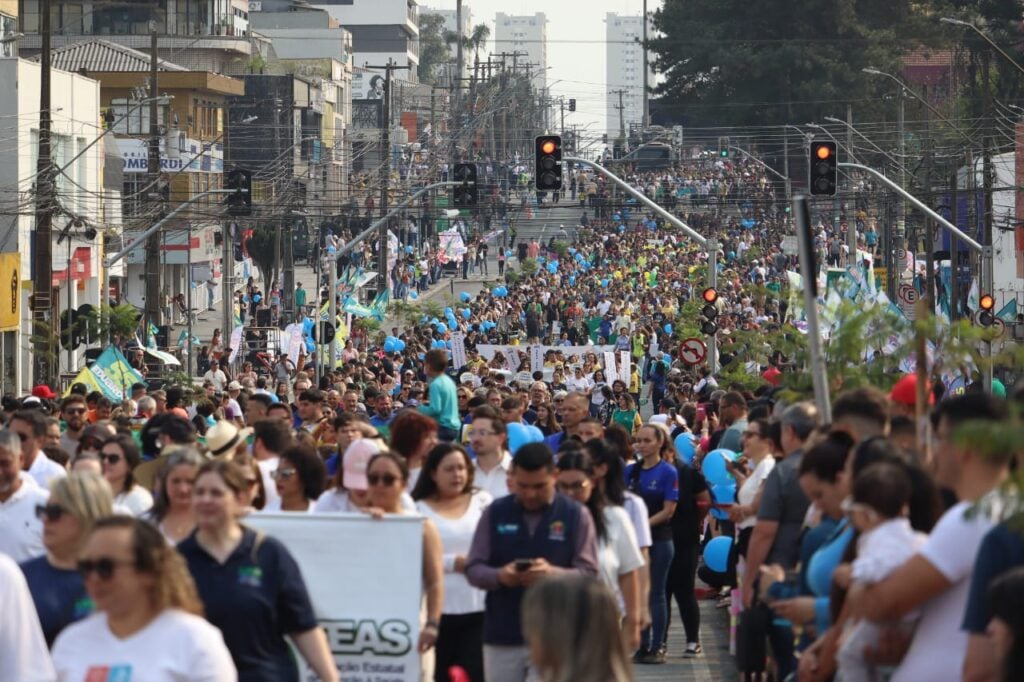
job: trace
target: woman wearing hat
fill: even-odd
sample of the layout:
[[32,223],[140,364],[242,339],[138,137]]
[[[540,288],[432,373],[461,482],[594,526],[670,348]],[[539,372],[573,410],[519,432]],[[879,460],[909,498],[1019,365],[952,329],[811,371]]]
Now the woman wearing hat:
[[229,460],[246,455],[248,451],[247,439],[252,432],[251,428],[239,429],[232,421],[222,420],[217,422],[207,430],[205,438],[208,452],[211,457],[228,459]]
[[[345,451],[342,460],[342,465],[331,482],[331,486],[319,497],[313,508],[313,513],[326,512],[362,512],[370,506],[368,481],[366,473],[370,459],[380,452],[386,451],[386,445],[378,438],[362,438],[351,443]],[[402,496],[402,508],[414,512],[416,507],[410,495],[406,491]]]

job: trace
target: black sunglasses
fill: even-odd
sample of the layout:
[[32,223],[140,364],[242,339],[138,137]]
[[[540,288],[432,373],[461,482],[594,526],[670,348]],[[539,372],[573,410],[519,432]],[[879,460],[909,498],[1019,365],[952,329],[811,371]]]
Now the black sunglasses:
[[112,465],[116,464],[121,461],[122,456],[119,454],[113,454],[101,453],[100,459],[103,461]]
[[398,477],[392,474],[367,474],[367,482],[372,486],[383,485],[387,487],[393,486],[398,481]]
[[36,517],[40,520],[47,520],[51,522],[56,522],[67,512],[64,508],[56,504],[48,504],[46,505],[36,505],[35,510]]
[[83,579],[87,579],[90,574],[95,572],[98,577],[103,580],[109,580],[112,576],[118,565],[135,565],[135,561],[120,561],[107,557],[103,557],[93,560],[79,560],[77,563],[77,568]]

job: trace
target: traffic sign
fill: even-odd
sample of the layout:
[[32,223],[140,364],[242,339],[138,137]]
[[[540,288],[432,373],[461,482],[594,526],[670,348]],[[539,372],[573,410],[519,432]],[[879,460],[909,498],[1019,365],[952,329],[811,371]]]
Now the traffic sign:
[[1005,335],[1006,331],[1006,327],[1005,323],[1002,319],[998,317],[993,317],[993,324],[992,328],[994,332],[994,339],[1000,339]]
[[706,344],[699,338],[692,337],[683,340],[679,349],[679,355],[681,360],[688,365],[692,366],[697,365],[704,361],[707,355],[708,350]]
[[919,297],[919,293],[914,286],[907,284],[901,284],[896,295],[901,304],[915,305]]
[[789,235],[784,237],[783,236],[782,246],[782,252],[787,255],[797,255],[798,253],[797,237],[794,235]]

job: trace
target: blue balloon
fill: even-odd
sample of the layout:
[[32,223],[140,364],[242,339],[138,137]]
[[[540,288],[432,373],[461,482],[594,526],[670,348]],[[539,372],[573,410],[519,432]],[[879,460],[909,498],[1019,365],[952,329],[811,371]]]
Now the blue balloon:
[[536,260],[537,260],[538,265],[542,265],[544,264],[546,259],[542,256],[538,256]]
[[413,250],[411,246],[406,246],[405,249],[405,253],[407,254],[411,254]]
[[547,264],[547,268],[549,272],[549,273],[554,274],[558,271],[558,266],[557,262],[550,262]]
[[664,326],[664,332],[671,335],[673,332],[673,327],[671,323],[666,323]]
[[431,345],[431,349],[443,349],[447,347],[444,341],[439,339],[433,341]]
[[540,442],[544,440],[544,436],[542,431],[537,427],[533,425],[527,425],[526,427],[530,439],[529,442]]
[[726,459],[723,455],[721,450],[716,450],[707,454],[702,461],[701,469],[707,481],[713,485],[726,484],[734,480],[726,467]]
[[603,288],[607,288],[609,281],[608,279],[602,279],[601,281],[601,285]]
[[396,352],[403,352],[406,347],[406,343],[400,339],[396,339],[395,348]]
[[464,308],[462,311],[462,316],[463,318],[468,320],[471,316],[471,312],[469,308]]
[[695,455],[695,445],[691,434],[685,432],[678,435],[674,441],[674,445],[679,458],[683,460],[687,465],[692,465],[693,459]]
[[432,317],[430,320],[430,324],[432,325],[436,325],[439,323],[439,319],[436,317]]
[[443,334],[448,332],[448,328],[446,324],[442,322],[438,322],[436,326],[436,330],[440,333]]
[[520,423],[509,423],[506,427],[508,438],[508,447],[510,452],[514,455],[521,446],[531,442],[529,432],[526,426]]
[[575,285],[576,283],[576,276],[574,275],[570,275],[569,280],[570,285]]
[[413,291],[411,291],[409,295],[412,300],[414,300],[418,299],[419,295],[418,294],[414,289]]
[[506,258],[508,258],[512,257],[513,254],[511,250],[506,250],[505,253]]
[[384,352],[388,353],[392,353],[397,351],[396,342],[399,340],[395,337],[391,336],[387,336],[384,342],[383,347]]
[[468,302],[472,299],[472,295],[468,292],[465,292],[465,291],[460,293],[460,300],[463,302]]
[[734,504],[736,501],[736,483],[730,484],[721,484],[712,486],[711,491],[715,504]]
[[727,572],[729,554],[731,550],[733,541],[732,537],[724,536],[719,536],[711,540],[705,547],[703,555],[705,565],[711,570],[720,573]]
[[255,294],[253,297],[253,301],[257,303],[258,303],[262,300],[262,296],[259,294]]
[[447,317],[451,317],[453,314],[453,309],[450,307],[446,307],[444,310],[444,315]]

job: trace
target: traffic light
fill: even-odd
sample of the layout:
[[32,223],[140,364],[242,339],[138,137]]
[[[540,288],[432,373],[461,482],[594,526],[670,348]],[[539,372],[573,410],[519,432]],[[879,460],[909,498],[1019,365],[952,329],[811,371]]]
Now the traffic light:
[[701,332],[706,335],[711,336],[715,335],[718,330],[717,322],[718,310],[716,303],[718,296],[717,291],[713,288],[708,288],[703,291],[702,297],[704,304],[701,310]]
[[234,167],[227,175],[226,189],[235,191],[227,196],[227,213],[232,216],[250,216],[252,212],[252,172]]
[[837,188],[837,174],[838,170],[837,149],[836,143],[832,141],[813,141],[810,145],[809,167],[810,171],[809,185],[811,195],[826,195],[831,196],[835,195]]
[[537,190],[546,191],[557,191],[562,189],[562,170],[561,163],[562,153],[561,149],[562,145],[561,137],[556,135],[537,136],[535,143],[535,185]]
[[572,98],[571,97],[568,101],[568,108],[570,112],[575,112],[576,110],[576,99]]
[[994,296],[988,294],[984,294],[979,299],[978,323],[983,327],[991,327],[995,322],[995,316],[993,312],[995,304]]
[[476,165],[472,163],[455,163],[453,171],[454,180],[462,184],[452,188],[452,204],[456,207],[471,207],[476,205],[478,201],[477,170]]
[[730,153],[729,147],[730,145],[730,137],[719,137],[718,140],[719,153],[719,157],[724,158],[728,158]]

